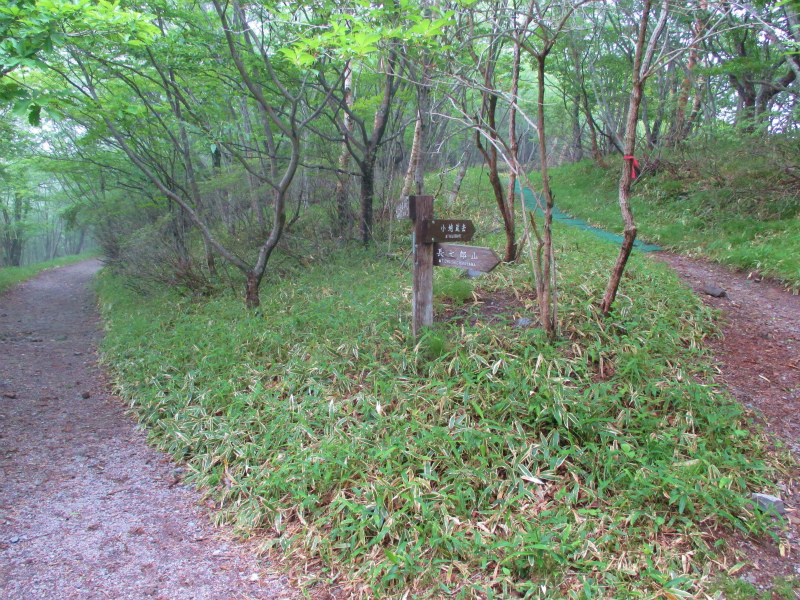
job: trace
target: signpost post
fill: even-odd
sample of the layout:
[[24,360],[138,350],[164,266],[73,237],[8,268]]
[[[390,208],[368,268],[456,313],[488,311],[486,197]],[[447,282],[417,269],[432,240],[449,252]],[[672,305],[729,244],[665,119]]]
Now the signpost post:
[[[408,196],[408,216],[414,224],[413,253],[414,263],[412,313],[412,333],[416,339],[423,328],[433,324],[433,266],[458,268],[489,272],[500,263],[500,259],[492,249],[488,248],[452,244],[447,242],[471,241],[476,229],[471,220],[461,219],[433,219],[433,196]],[[399,214],[406,213],[402,209]]]
[[409,196],[409,213],[414,225],[413,251],[414,267],[413,275],[412,326],[412,332],[415,340],[423,328],[433,324],[433,244],[424,242],[425,232],[425,221],[433,218],[433,196]]

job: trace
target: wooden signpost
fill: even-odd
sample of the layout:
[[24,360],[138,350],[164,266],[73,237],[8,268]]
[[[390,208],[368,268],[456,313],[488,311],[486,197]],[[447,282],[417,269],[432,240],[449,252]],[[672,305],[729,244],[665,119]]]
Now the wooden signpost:
[[433,218],[433,196],[409,196],[409,214],[414,224],[414,243],[413,256],[414,262],[412,300],[412,334],[416,340],[423,327],[433,325],[433,244],[424,242],[425,226],[425,221]]
[[[457,219],[433,219],[433,196],[408,196],[408,217],[414,222],[414,238],[413,257],[414,261],[412,315],[412,332],[416,339],[423,328],[433,324],[433,266],[449,267],[489,272],[501,262],[495,251],[489,248],[459,245],[447,243],[472,240],[476,228],[471,220]],[[404,209],[397,214],[406,214]]]

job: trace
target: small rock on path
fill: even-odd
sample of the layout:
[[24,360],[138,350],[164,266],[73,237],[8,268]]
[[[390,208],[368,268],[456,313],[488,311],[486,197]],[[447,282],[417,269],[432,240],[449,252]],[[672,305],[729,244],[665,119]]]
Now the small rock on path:
[[108,393],[96,360],[95,347],[99,337],[99,319],[88,284],[101,262],[89,261],[48,272],[7,292],[0,300],[0,597],[5,600],[132,599],[194,600],[269,599],[281,600],[300,597],[281,576],[267,569],[246,544],[234,542],[211,526],[198,493],[180,484],[169,458],[146,445],[145,436],[125,412],[120,400]]

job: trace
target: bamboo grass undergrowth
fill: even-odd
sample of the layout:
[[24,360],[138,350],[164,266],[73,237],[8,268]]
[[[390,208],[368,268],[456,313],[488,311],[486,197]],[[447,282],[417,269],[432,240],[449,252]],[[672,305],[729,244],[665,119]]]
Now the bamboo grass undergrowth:
[[[562,338],[549,343],[541,330],[485,319],[480,305],[456,290],[469,319],[441,323],[417,344],[410,339],[411,270],[376,250],[343,251],[306,270],[264,283],[260,311],[247,313],[233,294],[206,299],[186,298],[168,292],[149,298],[135,296],[108,273],[98,282],[108,331],[103,348],[119,391],[148,430],[151,441],[187,465],[188,478],[219,505],[218,522],[233,524],[242,535],[262,534],[265,549],[283,553],[288,563],[308,566],[315,577],[301,576],[308,586],[322,581],[364,598],[650,598],[662,593],[685,598],[707,588],[718,551],[711,529],[762,534],[769,523],[746,505],[750,491],[772,491],[774,462],[762,438],[750,430],[744,410],[715,385],[703,339],[717,334],[716,314],[695,298],[664,266],[634,254],[612,320],[599,319],[596,308],[614,255],[606,244],[582,232],[557,228]],[[503,265],[476,283],[483,294],[532,288],[526,265]],[[440,270],[434,287],[446,303],[453,276]],[[535,315],[534,301],[526,301],[525,314]]]

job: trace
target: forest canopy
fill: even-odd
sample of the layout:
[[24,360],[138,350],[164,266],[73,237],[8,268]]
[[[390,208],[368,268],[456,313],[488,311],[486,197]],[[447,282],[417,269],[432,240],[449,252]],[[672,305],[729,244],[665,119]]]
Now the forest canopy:
[[[426,1],[302,3],[176,0],[139,2],[13,0],[0,8],[0,98],[3,114],[0,156],[2,265],[15,265],[80,250],[88,238],[144,288],[151,279],[203,291],[221,277],[244,290],[247,306],[258,306],[260,285],[276,253],[294,258],[325,255],[323,250],[355,239],[366,245],[390,239],[397,200],[413,192],[455,198],[467,167],[484,165],[505,236],[504,261],[518,260],[529,236],[544,254],[536,268],[538,292],[547,295],[551,247],[549,218],[553,204],[548,167],[586,159],[604,167],[617,164],[629,188],[619,192],[627,233],[632,241],[637,230],[624,209],[636,174],[632,159],[645,171],[658,169],[667,154],[702,139],[740,145],[749,135],[773,151],[777,169],[796,181],[797,90],[800,66],[797,5],[791,2],[631,1],[430,2]],[[543,221],[526,233],[515,189],[521,184],[541,192]]]

